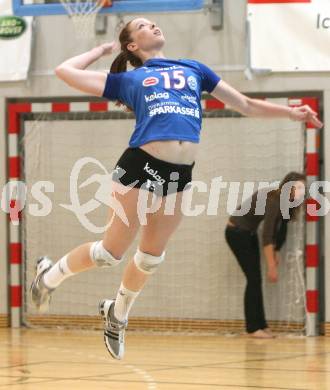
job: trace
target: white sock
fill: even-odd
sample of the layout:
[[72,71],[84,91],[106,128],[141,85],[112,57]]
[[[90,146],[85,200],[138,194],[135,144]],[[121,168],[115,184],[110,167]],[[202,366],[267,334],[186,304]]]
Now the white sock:
[[137,292],[127,289],[122,282],[118,291],[115,303],[114,312],[116,319],[120,321],[124,321],[127,320],[129,312],[134,302],[138,295],[139,295],[140,291]]
[[60,259],[44,276],[44,282],[46,286],[52,289],[57,287],[66,279],[74,274],[69,268],[67,263],[67,259],[68,255],[66,255]]

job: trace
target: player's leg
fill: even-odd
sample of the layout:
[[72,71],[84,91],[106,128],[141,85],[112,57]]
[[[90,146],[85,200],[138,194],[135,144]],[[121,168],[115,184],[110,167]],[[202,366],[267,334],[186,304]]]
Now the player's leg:
[[259,283],[257,291],[258,292],[256,304],[256,307],[258,311],[257,315],[258,317],[258,323],[261,330],[267,330],[268,334],[271,335],[271,332],[268,326],[265,316],[264,303],[263,299],[262,282],[262,277],[261,266],[260,255],[259,242],[257,234],[253,235],[251,243],[253,248],[254,255],[252,256],[253,260],[252,263],[254,271],[257,276],[256,278]]
[[241,266],[247,278],[247,284],[245,294],[245,305],[246,315],[248,319],[247,324],[248,324],[247,329],[250,336],[256,338],[271,338],[273,337],[271,333],[265,331],[268,327],[265,317],[264,311],[262,285],[262,279],[259,246],[257,234],[250,235],[249,241],[248,254],[244,263],[241,259]]
[[105,266],[108,267],[115,266],[122,261],[123,255],[133,240],[139,227],[139,223],[136,208],[138,193],[138,189],[132,189],[125,194],[121,194],[115,191],[115,197],[122,207],[127,218],[128,224],[127,226],[112,208],[109,211],[109,226],[102,241],[90,242],[81,245],[75,248],[60,259],[57,263],[53,264],[49,258],[43,257],[38,260],[36,268],[36,276],[31,286],[31,294],[32,300],[41,311],[47,310],[49,303],[51,294],[64,280],[73,275],[92,268]]
[[103,300],[100,304],[100,313],[107,320],[104,338],[107,348],[114,358],[121,359],[124,353],[124,334],[129,312],[133,304],[150,275],[154,273],[165,258],[165,247],[172,234],[178,226],[182,218],[181,205],[182,193],[168,195],[167,202],[172,197],[176,197],[175,208],[172,215],[165,215],[165,211],[166,197],[162,198],[162,203],[159,209],[154,213],[147,216],[147,224],[141,228],[141,237],[139,247],[133,259],[131,259],[125,268],[121,285],[119,289],[115,300]]
[[[124,271],[122,284],[125,288],[135,292],[140,292],[147,280],[149,276],[155,272],[164,259],[165,255],[165,248],[172,234],[176,230],[182,219],[181,205],[182,199],[182,191],[181,193],[169,195],[163,199],[162,204],[158,211],[152,214],[147,217],[147,224],[141,228],[141,236],[139,246],[135,255],[128,263]],[[132,305],[123,305],[120,310],[120,305],[116,306],[116,313],[121,318],[127,318],[130,309]],[[166,201],[168,202],[176,196],[175,208],[170,215],[165,215],[165,209]]]
[[256,243],[257,237],[249,232],[238,228],[229,226],[225,230],[226,239],[238,262],[246,278],[247,282],[244,295],[244,309],[246,328],[247,331],[251,336],[261,338],[269,338],[272,337],[263,330],[263,329],[267,327],[263,313],[262,283],[260,265],[260,257],[257,244]]

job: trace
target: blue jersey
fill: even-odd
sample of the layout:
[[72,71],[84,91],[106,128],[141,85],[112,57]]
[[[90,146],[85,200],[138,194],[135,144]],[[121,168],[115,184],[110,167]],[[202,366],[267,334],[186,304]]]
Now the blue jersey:
[[213,71],[206,66],[196,61],[190,60],[173,60],[159,58],[146,61],[143,66],[131,71],[120,73],[108,73],[103,96],[111,100],[119,100],[134,110],[136,118],[136,126],[129,143],[130,147],[138,147],[151,141],[166,140],[178,140],[198,143],[200,139],[200,134],[202,119],[201,97],[202,91],[212,92],[221,79]]

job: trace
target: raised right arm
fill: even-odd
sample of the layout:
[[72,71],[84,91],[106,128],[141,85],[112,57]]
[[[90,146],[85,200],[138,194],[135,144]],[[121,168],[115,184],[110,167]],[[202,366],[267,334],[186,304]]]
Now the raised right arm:
[[116,44],[113,42],[99,46],[87,52],[64,61],[63,63],[56,67],[55,74],[68,85],[80,91],[97,96],[102,96],[105,86],[107,74],[99,71],[86,70],[87,67],[105,55],[111,54],[116,48]]

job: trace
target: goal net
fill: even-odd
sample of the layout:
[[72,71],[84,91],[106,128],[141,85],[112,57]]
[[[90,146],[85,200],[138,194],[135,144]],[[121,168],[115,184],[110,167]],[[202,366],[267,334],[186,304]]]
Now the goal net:
[[[204,205],[204,211],[198,216],[187,216],[171,239],[167,249],[166,260],[151,278],[131,310],[130,329],[169,331],[174,330],[187,331],[240,332],[244,330],[243,299],[245,279],[224,238],[224,231],[228,217],[228,186],[220,192],[217,211],[211,215],[207,212],[212,179],[221,176],[223,182],[240,182],[238,202],[240,203],[244,182],[255,182],[256,189],[260,182],[273,182],[281,180],[290,170],[303,171],[305,136],[304,129],[300,124],[284,120],[263,120],[238,117],[220,111],[204,118],[201,143],[193,175],[194,180],[203,181],[207,187],[207,192],[193,192],[193,206]],[[35,260],[42,255],[47,255],[56,261],[73,248],[85,242],[102,239],[102,228],[107,224],[108,206],[95,196],[101,183],[93,179],[112,171],[117,160],[125,148],[134,125],[131,115],[123,113],[78,113],[73,116],[52,116],[50,121],[46,113],[25,122],[24,135],[20,143],[20,150],[24,163],[24,178],[28,187],[28,197],[21,224],[24,252],[23,286],[24,298],[23,322],[29,326],[62,326],[101,327],[101,322],[97,315],[99,299],[115,297],[125,264],[109,269],[97,269],[77,275],[67,280],[54,292],[49,314],[38,315],[31,303],[28,292],[34,273]],[[272,327],[279,330],[303,332],[305,324],[304,237],[305,231],[303,214],[298,221],[289,224],[288,239],[281,252],[280,278],[277,284],[267,283],[265,271],[265,261],[262,256],[263,287],[266,316]],[[41,188],[47,199],[40,203],[31,192],[32,186],[39,181],[52,182]],[[138,236],[126,255],[126,260],[133,255],[138,244]],[[72,203],[81,210],[80,214],[72,211]],[[42,215],[32,215],[36,207]],[[91,183],[80,187],[87,179]]]

